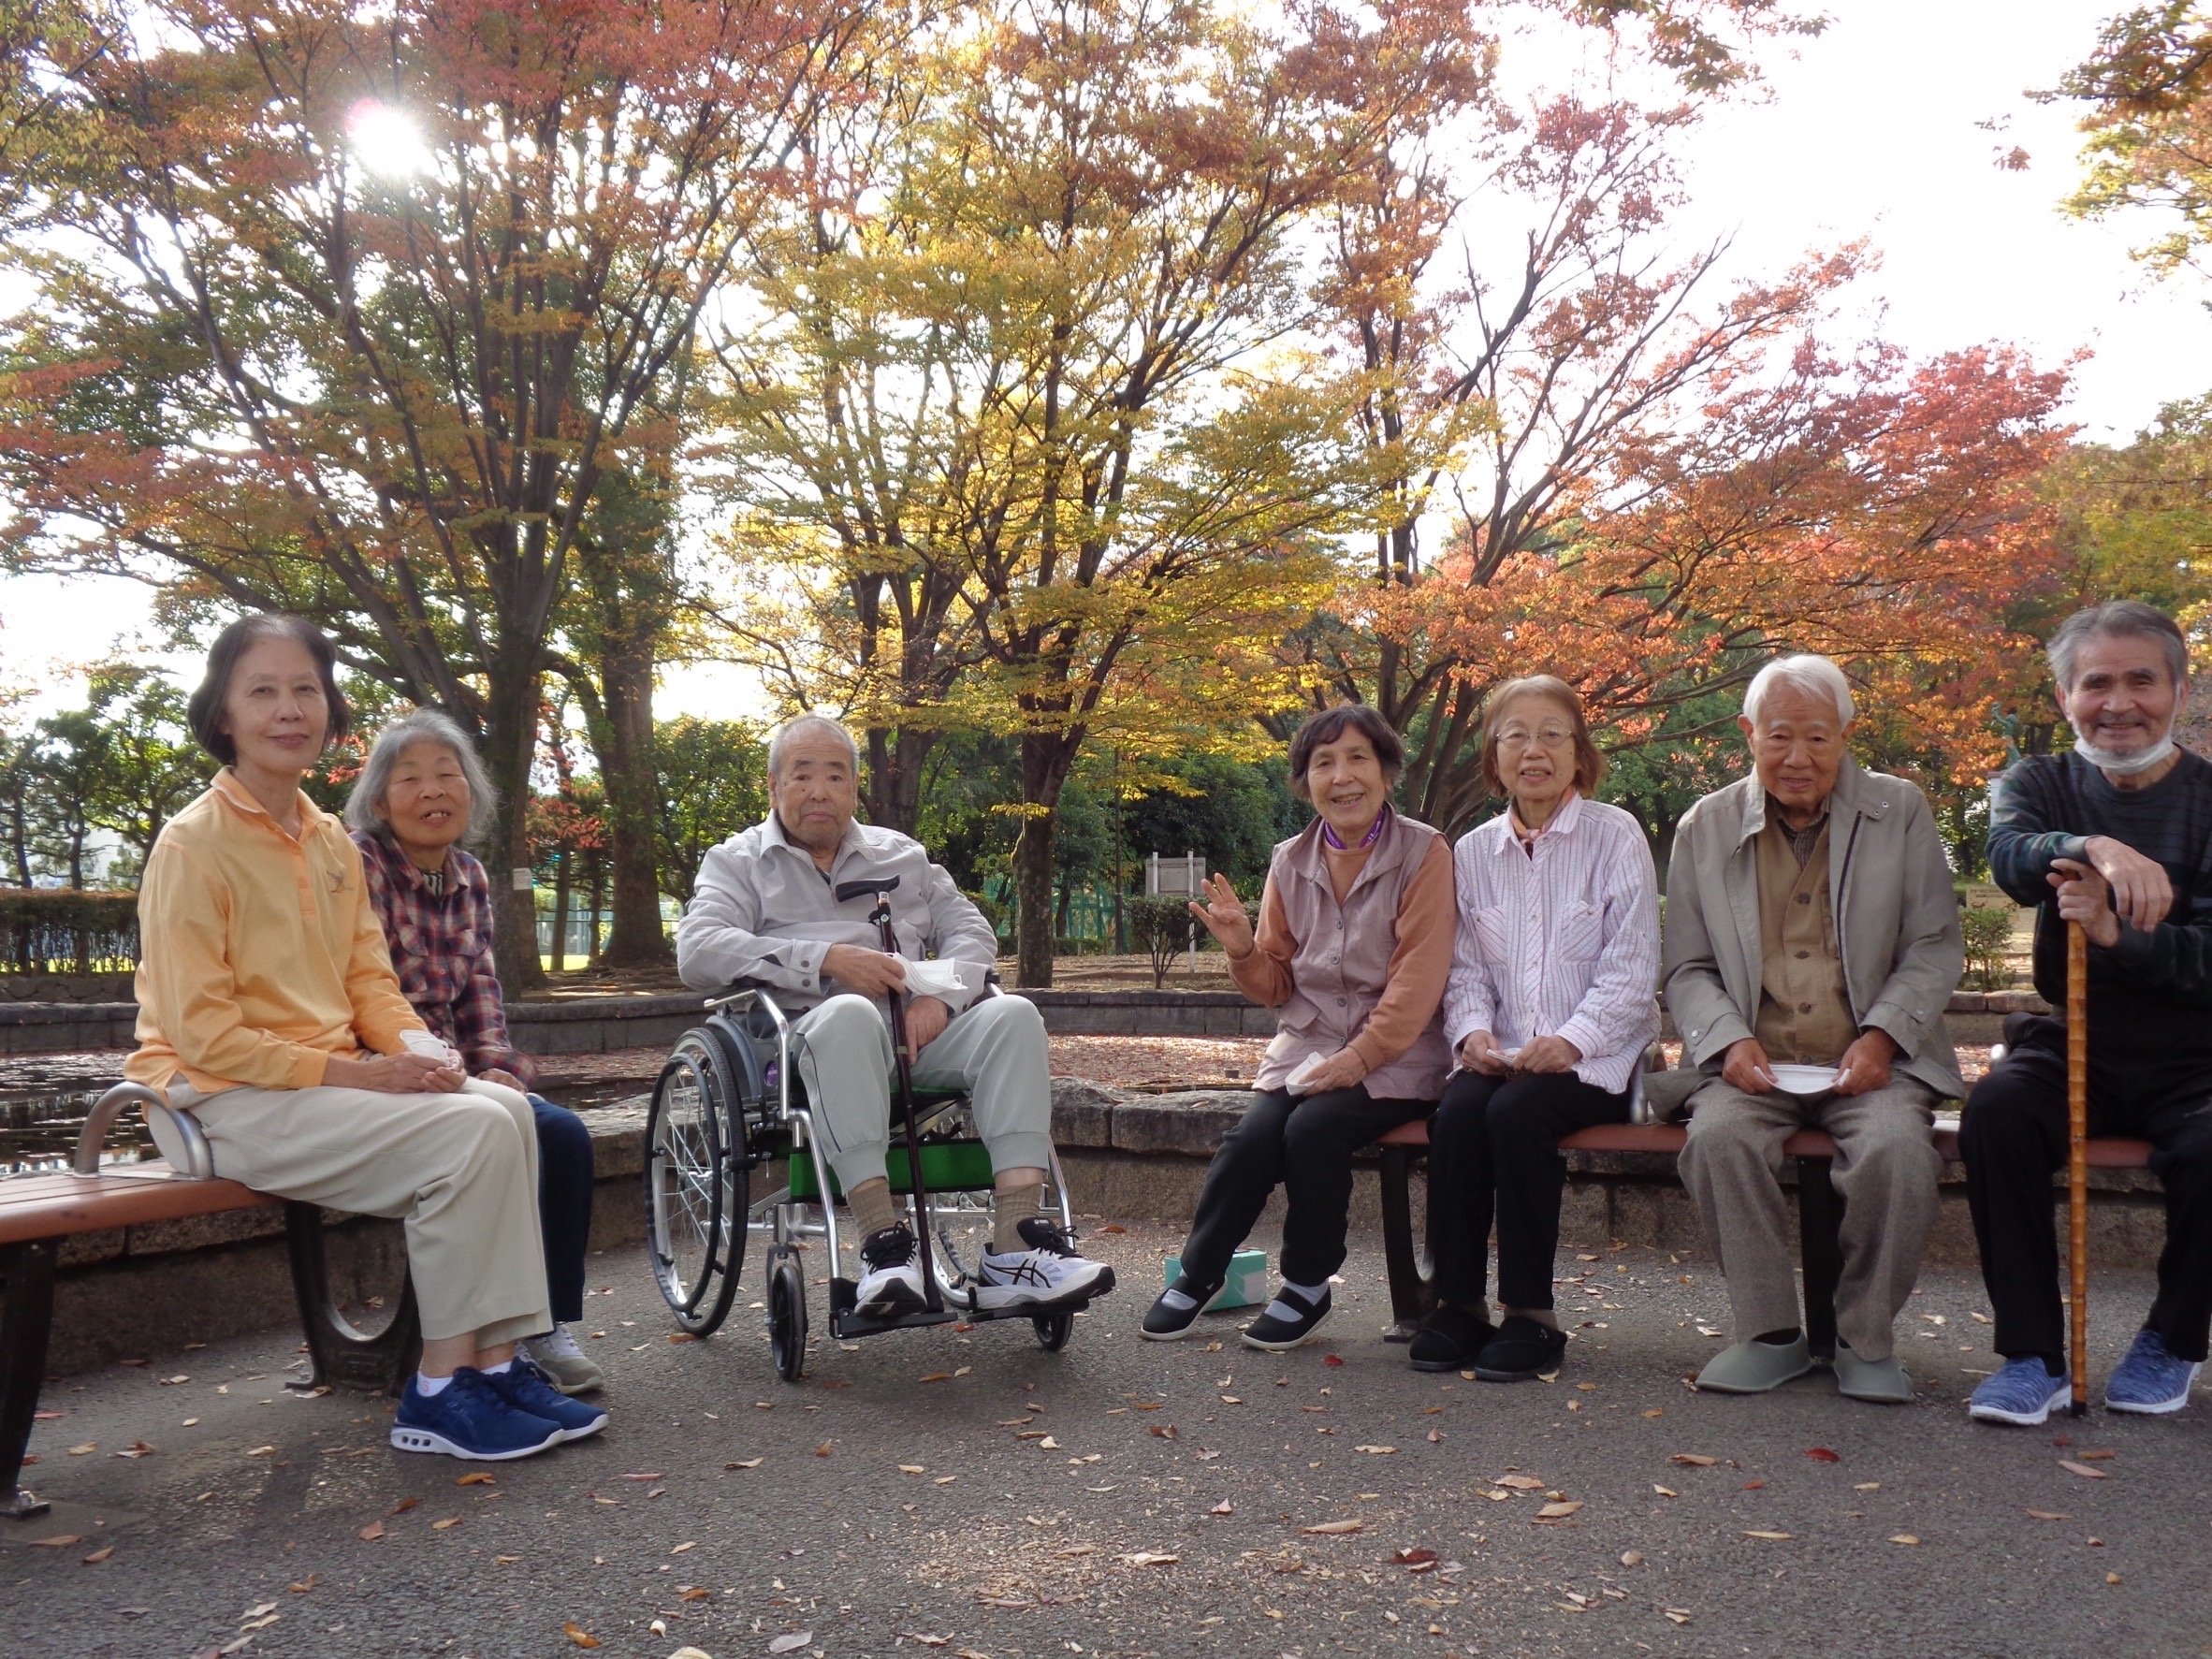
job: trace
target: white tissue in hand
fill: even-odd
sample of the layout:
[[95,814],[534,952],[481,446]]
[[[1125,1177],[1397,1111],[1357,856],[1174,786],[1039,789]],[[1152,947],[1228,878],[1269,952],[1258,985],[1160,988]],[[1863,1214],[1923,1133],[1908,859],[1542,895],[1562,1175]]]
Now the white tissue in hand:
[[444,1064],[459,1065],[460,1057],[456,1050],[429,1030],[419,1028],[412,1028],[401,1032],[402,1044],[407,1052],[437,1060]]
[[959,962],[944,959],[917,960],[901,955],[899,959],[904,968],[906,991],[911,995],[935,995],[958,994],[964,990]]
[[1326,1057],[1318,1054],[1310,1055],[1290,1072],[1286,1080],[1285,1086],[1289,1093],[1296,1094],[1305,1093],[1312,1078],[1326,1063]]

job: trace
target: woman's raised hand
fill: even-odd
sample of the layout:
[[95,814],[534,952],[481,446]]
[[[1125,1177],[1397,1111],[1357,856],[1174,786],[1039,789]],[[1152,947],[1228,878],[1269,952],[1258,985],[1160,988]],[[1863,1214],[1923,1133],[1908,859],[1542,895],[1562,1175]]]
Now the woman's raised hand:
[[1256,945],[1252,926],[1244,906],[1225,876],[1216,874],[1201,881],[1202,903],[1194,899],[1188,907],[1233,960],[1249,955]]

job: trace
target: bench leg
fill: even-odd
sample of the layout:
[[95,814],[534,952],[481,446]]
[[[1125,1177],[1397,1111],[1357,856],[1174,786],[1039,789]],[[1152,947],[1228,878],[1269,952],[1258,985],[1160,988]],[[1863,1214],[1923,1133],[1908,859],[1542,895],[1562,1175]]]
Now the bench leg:
[[1815,1358],[1833,1361],[1837,1341],[1835,1297],[1842,1268],[1840,1238],[1843,1201],[1832,1185],[1830,1157],[1800,1157],[1797,1161],[1800,1241],[1805,1306],[1805,1330],[1810,1349]]
[[53,1282],[60,1241],[49,1239],[20,1244],[0,1250],[0,1273],[6,1280],[5,1302],[0,1304],[0,1521],[31,1519],[45,1513],[50,1506],[17,1485],[34,1422],[48,1354],[53,1302]]
[[421,1346],[420,1318],[410,1275],[403,1281],[398,1305],[383,1332],[365,1336],[339,1311],[330,1294],[320,1207],[292,1201],[286,1204],[287,1245],[296,1297],[311,1354],[313,1384],[398,1395],[419,1361]]
[[1414,1148],[1386,1144],[1380,1148],[1380,1197],[1388,1279],[1394,1322],[1385,1340],[1396,1343],[1409,1342],[1433,1307],[1433,1273],[1425,1268],[1425,1251],[1417,1250],[1411,1224],[1410,1174]]

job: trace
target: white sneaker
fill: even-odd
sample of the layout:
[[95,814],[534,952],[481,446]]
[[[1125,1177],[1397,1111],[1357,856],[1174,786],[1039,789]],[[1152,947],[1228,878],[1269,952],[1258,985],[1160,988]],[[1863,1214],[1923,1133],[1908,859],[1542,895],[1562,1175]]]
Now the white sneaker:
[[926,1302],[923,1280],[916,1260],[916,1242],[911,1230],[902,1223],[869,1234],[861,1244],[860,1254],[866,1272],[856,1287],[854,1313],[865,1319],[884,1320],[925,1311]]
[[564,1395],[574,1395],[602,1388],[606,1380],[604,1372],[581,1347],[565,1323],[557,1322],[547,1334],[520,1340],[517,1347],[545,1374],[556,1389]]
[[1002,1254],[988,1250],[982,1254],[975,1300],[978,1309],[1005,1310],[1030,1306],[1044,1307],[1101,1296],[1114,1288],[1114,1271],[1110,1265],[1079,1256],[1066,1233],[1046,1218],[1040,1216],[1020,1221],[1017,1230],[1029,1248]]

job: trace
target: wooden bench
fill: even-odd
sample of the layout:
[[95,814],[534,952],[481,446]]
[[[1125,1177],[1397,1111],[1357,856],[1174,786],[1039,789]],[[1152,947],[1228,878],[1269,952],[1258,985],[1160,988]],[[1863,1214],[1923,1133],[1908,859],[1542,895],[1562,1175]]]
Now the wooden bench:
[[[1807,1129],[1790,1134],[1783,1152],[1797,1161],[1800,1254],[1805,1288],[1805,1331],[1814,1355],[1833,1360],[1836,1338],[1834,1292],[1841,1272],[1841,1230],[1843,1204],[1831,1181],[1835,1142],[1824,1132]],[[1380,1158],[1380,1191],[1388,1277],[1394,1322],[1387,1340],[1407,1342],[1433,1305],[1433,1266],[1425,1241],[1417,1244],[1412,1223],[1411,1177],[1414,1161],[1425,1157],[1429,1142],[1429,1122],[1421,1119],[1390,1131],[1376,1143]],[[1563,1151],[1679,1155],[1688,1137],[1682,1124],[1602,1125],[1568,1135],[1558,1143]],[[2146,1141],[2115,1138],[2089,1141],[2088,1159],[2091,1168],[2135,1169],[2147,1167],[2152,1146]],[[1939,1128],[1933,1138],[1945,1161],[1957,1160],[1957,1131]]]
[[[55,1271],[63,1240],[80,1234],[282,1204],[284,1210],[289,1263],[312,1361],[311,1383],[396,1393],[417,1361],[421,1334],[411,1282],[404,1287],[391,1319],[376,1333],[363,1333],[340,1312],[330,1295],[320,1206],[280,1200],[212,1175],[211,1158],[196,1124],[187,1115],[170,1112],[158,1095],[137,1084],[122,1084],[105,1093],[87,1119],[68,1172],[0,1178],[0,1521],[36,1517],[49,1506],[18,1484],[43,1380],[52,1317]],[[100,1167],[103,1138],[122,1113],[134,1105],[164,1115],[185,1149],[182,1170],[161,1160]]]

